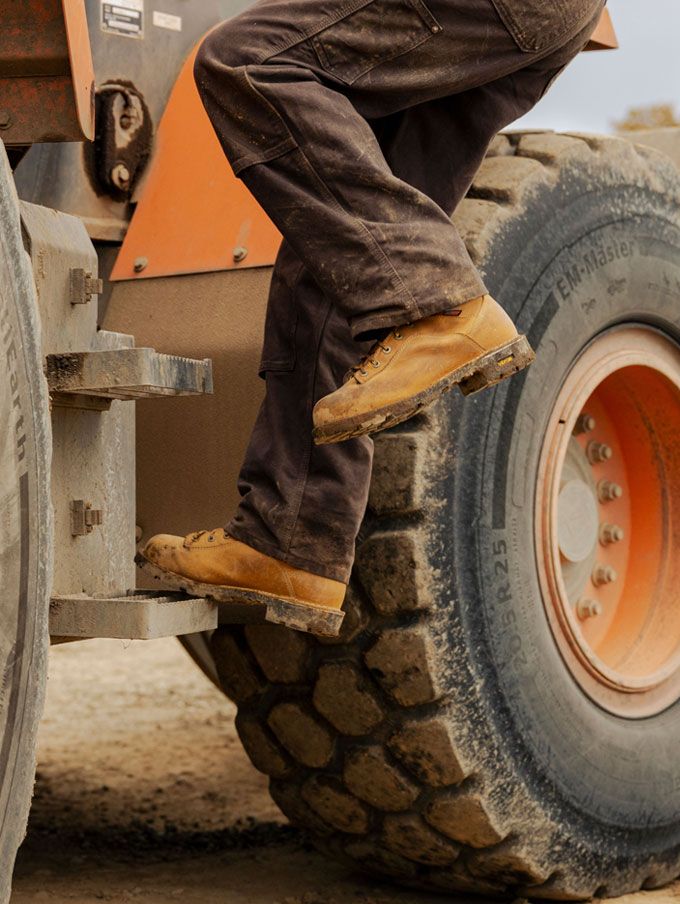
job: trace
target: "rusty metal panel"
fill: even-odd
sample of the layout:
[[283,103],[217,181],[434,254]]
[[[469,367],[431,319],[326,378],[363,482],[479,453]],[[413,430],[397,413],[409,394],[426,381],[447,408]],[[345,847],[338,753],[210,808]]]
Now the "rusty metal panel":
[[5,0],[0,16],[0,136],[7,146],[29,145],[35,142],[75,141],[94,138],[94,74],[83,0]]
[[270,265],[274,261],[280,242],[280,234],[243,184],[233,175],[202,105],[193,78],[194,51],[184,65],[170,98],[158,130],[155,155],[150,169],[138,194],[138,204],[111,276],[112,280],[139,279]]

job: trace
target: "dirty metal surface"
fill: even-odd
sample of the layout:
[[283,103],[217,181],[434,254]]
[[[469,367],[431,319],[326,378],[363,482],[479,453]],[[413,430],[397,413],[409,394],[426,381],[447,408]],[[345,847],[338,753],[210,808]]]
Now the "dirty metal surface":
[[81,0],[15,0],[3,5],[0,15],[0,136],[7,146],[29,145],[35,142],[79,141],[94,138],[94,76],[84,6]]
[[121,348],[112,350],[75,352],[47,355],[47,379],[51,391],[126,400],[163,395],[183,395],[212,393],[212,370],[210,359],[198,360],[159,353],[150,348]]
[[156,594],[137,591],[123,596],[111,598],[100,598],[84,596],[53,596],[50,603],[49,623],[51,636],[57,638],[111,638],[148,640],[214,630],[217,626],[217,603],[206,599],[189,597],[180,593],[165,593],[161,596]]

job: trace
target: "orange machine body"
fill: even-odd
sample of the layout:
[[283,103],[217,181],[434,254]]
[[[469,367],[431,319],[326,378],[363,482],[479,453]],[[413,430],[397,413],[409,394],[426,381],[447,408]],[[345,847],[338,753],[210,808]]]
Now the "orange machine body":
[[[193,78],[195,49],[183,66],[159,125],[154,156],[144,181],[137,194],[137,206],[111,275],[114,281],[186,274],[272,265],[280,243],[280,234],[246,188],[232,173],[201,103]],[[609,12],[605,11],[587,49],[610,49],[618,46]]]

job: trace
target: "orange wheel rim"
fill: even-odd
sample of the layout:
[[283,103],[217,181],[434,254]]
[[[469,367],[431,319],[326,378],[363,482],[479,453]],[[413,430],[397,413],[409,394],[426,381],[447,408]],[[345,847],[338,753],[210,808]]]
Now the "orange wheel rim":
[[569,670],[585,692],[604,709],[631,718],[642,718],[663,710],[680,697],[680,348],[653,328],[632,325],[613,328],[596,338],[577,359],[565,380],[546,431],[538,472],[536,522],[536,547],[542,596],[555,641]]

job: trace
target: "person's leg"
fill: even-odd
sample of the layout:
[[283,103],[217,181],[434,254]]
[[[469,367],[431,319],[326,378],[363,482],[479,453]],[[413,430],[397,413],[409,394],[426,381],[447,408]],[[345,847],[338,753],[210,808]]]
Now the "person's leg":
[[263,353],[260,369],[266,380],[266,394],[253,430],[239,479],[240,506],[226,529],[230,535],[264,553],[296,567],[344,583],[348,582],[354,555],[354,542],[366,507],[372,460],[372,440],[363,437],[337,446],[316,447],[312,439],[312,408],[319,398],[337,388],[356,357],[358,345],[352,338],[347,321],[334,309],[288,244],[284,242],[277,258],[268,305]]
[[[355,337],[445,311],[485,293],[484,285],[450,219],[436,202],[392,172],[367,121],[489,83],[531,65],[542,54],[521,52],[490,0],[366,0],[348,3],[344,0],[265,0],[213,31],[203,42],[195,62],[198,89],[230,163],[280,229],[332,303],[349,320]],[[568,0],[576,11],[572,32],[592,27],[603,0]],[[509,93],[503,96],[506,122],[516,117],[515,98]]]

